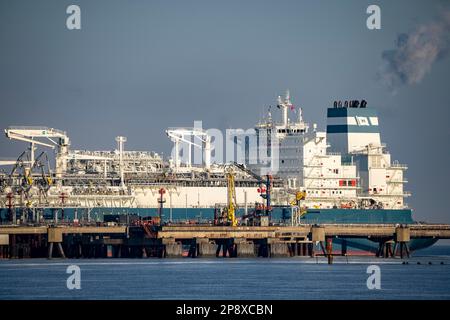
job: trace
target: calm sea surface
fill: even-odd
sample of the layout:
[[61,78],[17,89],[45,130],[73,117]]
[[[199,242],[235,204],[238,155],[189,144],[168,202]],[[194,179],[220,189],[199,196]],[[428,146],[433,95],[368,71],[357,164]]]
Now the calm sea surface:
[[[311,299],[450,299],[450,246],[436,246],[416,253],[405,265],[401,259],[378,259],[370,257],[336,257],[334,265],[327,265],[325,258],[251,259],[232,259],[228,258],[208,259],[115,259],[49,260],[44,259],[0,260],[0,299],[231,299]],[[368,276],[367,267],[374,264],[379,265],[381,272],[381,290],[369,290],[366,284]],[[81,271],[81,289],[68,290],[66,283],[69,276],[66,272],[68,265],[78,265]]]

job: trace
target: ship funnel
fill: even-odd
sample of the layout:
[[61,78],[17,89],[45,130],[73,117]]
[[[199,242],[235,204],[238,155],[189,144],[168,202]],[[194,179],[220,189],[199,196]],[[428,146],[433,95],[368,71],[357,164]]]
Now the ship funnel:
[[381,145],[379,129],[378,117],[375,109],[367,108],[364,100],[360,103],[351,103],[351,108],[347,101],[342,108],[340,101],[336,107],[327,108],[327,140],[331,146],[330,151],[343,153],[345,154],[359,151],[370,145],[377,147]]

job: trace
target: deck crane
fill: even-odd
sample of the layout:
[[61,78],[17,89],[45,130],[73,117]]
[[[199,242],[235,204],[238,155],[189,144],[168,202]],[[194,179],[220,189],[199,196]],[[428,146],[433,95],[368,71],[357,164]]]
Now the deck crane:
[[31,188],[32,182],[31,172],[31,168],[26,165],[30,163],[29,159],[28,161],[23,159],[27,156],[27,151],[23,151],[21,154],[14,163],[14,165],[9,176],[9,185],[13,185],[13,182],[14,176],[19,169],[22,169],[22,175],[21,173],[22,178],[21,183],[22,188],[25,188],[25,190]]
[[[17,160],[15,165],[12,170],[9,177],[11,186],[15,175],[18,169],[22,169],[22,172],[18,174],[21,179],[20,185],[17,192],[22,193],[27,201],[27,204],[30,198],[30,190],[32,189],[33,185],[37,185],[42,195],[47,199],[47,194],[53,182],[51,176],[51,172],[49,160],[47,153],[43,151],[38,157],[36,157],[34,162],[30,167],[24,164],[30,162],[21,160],[27,155],[27,151],[24,151]],[[38,169],[42,179],[35,179],[33,173],[34,169]],[[45,158],[45,162],[41,161],[41,158]],[[47,166],[47,171],[46,173],[45,166]]]
[[[187,159],[187,164],[189,168],[191,165],[191,146],[203,149],[204,155],[203,154],[205,168],[208,169],[210,168],[211,143],[211,137],[204,130],[196,128],[170,128],[165,131],[167,135],[174,143],[174,158],[175,168],[178,168],[180,166],[179,153],[179,149],[180,141],[189,144]],[[190,137],[193,136],[195,142],[195,138],[201,141],[201,145],[191,141],[191,139],[186,139],[186,137]]]
[[26,160],[24,160],[24,158],[27,154],[27,151],[23,151],[15,161],[11,161],[11,163],[13,166],[13,167],[9,176],[10,180],[11,180],[13,176],[19,168],[20,168],[24,167],[23,163],[30,163],[30,161]]
[[[33,184],[33,180],[31,172],[29,157],[29,151],[25,150],[21,154],[14,163],[14,165],[9,175],[9,180],[7,184],[9,186],[11,186],[11,195],[17,194],[23,196],[28,204],[29,198],[29,193],[31,189]],[[14,180],[14,179],[16,179],[16,184]]]
[[[49,189],[53,182],[52,178],[51,177],[51,171],[50,166],[49,159],[46,152],[43,151],[36,159],[31,169],[31,172],[36,168],[40,169],[41,179],[39,182],[39,187],[43,192],[44,196],[46,196]],[[43,157],[45,158],[45,162],[41,161],[42,156]],[[47,171],[46,173],[45,166],[47,166]]]
[[17,127],[10,127],[4,130],[7,138],[26,142],[30,143],[30,151],[29,168],[35,163],[35,153],[36,145],[44,146],[53,149],[57,146],[56,172],[57,176],[61,176],[66,171],[67,165],[67,156],[70,143],[69,138],[66,133],[60,130],[46,127],[33,127],[21,126]]
[[[37,157],[31,165],[29,159],[30,158],[29,151],[25,150],[14,162],[14,165],[9,175],[9,181],[8,185],[13,186],[14,184],[14,179],[18,179],[17,188],[15,192],[22,193],[26,199],[29,199],[29,193],[34,184],[37,184],[40,190],[46,195],[52,183],[51,173],[49,159],[47,155],[44,151]],[[40,171],[41,179],[34,181],[33,171],[38,168]],[[45,163],[40,160],[45,156]],[[46,173],[45,166],[48,168]]]

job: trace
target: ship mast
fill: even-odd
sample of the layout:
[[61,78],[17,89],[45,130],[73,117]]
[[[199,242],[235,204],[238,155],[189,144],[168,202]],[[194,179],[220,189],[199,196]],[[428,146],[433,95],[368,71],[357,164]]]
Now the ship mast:
[[292,104],[290,100],[290,93],[288,89],[286,92],[285,98],[284,99],[280,96],[278,96],[278,101],[277,99],[278,104],[277,106],[282,112],[282,124],[286,129],[288,125],[288,109],[292,107]]
[[120,186],[123,188],[125,188],[124,177],[124,167],[123,160],[124,148],[124,144],[127,140],[126,137],[121,136],[117,136],[116,139],[117,144],[118,143],[119,160],[120,178]]

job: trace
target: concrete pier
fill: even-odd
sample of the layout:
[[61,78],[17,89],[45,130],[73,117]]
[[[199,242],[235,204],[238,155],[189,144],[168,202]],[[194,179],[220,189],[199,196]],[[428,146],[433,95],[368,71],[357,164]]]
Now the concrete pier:
[[0,258],[23,258],[38,257],[59,258],[121,258],[181,257],[186,256],[195,258],[200,257],[287,257],[325,255],[331,264],[333,260],[333,239],[340,239],[342,245],[340,255],[347,255],[347,239],[369,239],[378,244],[377,256],[386,258],[401,257],[409,257],[411,251],[409,245],[412,239],[450,239],[450,225],[396,225],[354,224],[348,225],[330,224],[324,225],[279,226],[241,226],[177,225],[157,227],[150,234],[141,226],[26,226],[0,226]]

